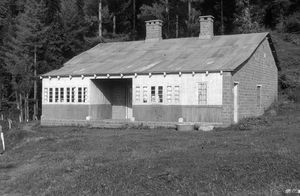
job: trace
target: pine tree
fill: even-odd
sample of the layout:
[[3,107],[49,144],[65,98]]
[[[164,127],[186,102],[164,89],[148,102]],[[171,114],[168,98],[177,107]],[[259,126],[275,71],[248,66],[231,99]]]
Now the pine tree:
[[12,85],[14,90],[21,114],[21,119],[25,118],[27,121],[29,118],[29,109],[28,104],[29,96],[33,86],[34,64],[34,58],[38,50],[42,47],[45,42],[45,34],[47,30],[45,23],[45,18],[46,8],[45,4],[43,0],[39,1],[33,0],[27,0],[24,8],[24,12],[18,15],[15,25],[10,27],[10,31],[8,39],[5,41],[3,49],[5,66],[7,70],[12,76]]
[[237,0],[236,3],[236,12],[235,16],[236,18],[234,22],[235,25],[238,33],[248,33],[255,32],[259,31],[259,26],[257,22],[252,20],[250,0]]

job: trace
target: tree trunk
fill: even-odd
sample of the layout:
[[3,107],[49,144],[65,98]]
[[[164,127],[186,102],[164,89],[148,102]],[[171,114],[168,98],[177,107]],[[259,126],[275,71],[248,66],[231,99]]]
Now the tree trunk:
[[135,40],[136,26],[136,0],[133,0],[133,28],[134,38]]
[[223,0],[221,0],[221,35],[224,35],[224,19],[223,6]]
[[23,109],[22,98],[22,94],[15,93],[17,94],[17,98],[18,106],[17,106],[19,110],[20,114],[19,112],[19,121],[20,123],[23,122]]
[[191,0],[188,0],[188,22],[190,25],[191,21],[191,16],[192,4]]
[[176,15],[176,38],[178,38],[179,34],[179,22],[178,15]]
[[29,98],[29,94],[27,93],[26,93],[24,102],[25,104],[25,121],[28,122],[29,120],[29,103],[28,102]]
[[170,35],[169,36],[170,33],[170,23],[169,8],[169,0],[166,0],[166,7],[167,21],[167,39]]
[[0,112],[2,110],[2,106],[3,94],[2,92],[4,88],[4,85],[2,84],[0,84]]
[[37,50],[35,45],[34,50],[34,102],[33,115],[33,119],[36,119],[37,117],[37,108],[38,110],[37,105],[37,77],[36,79],[37,75]]
[[99,9],[98,7],[99,11],[98,9],[99,15],[99,38],[102,38],[102,0],[99,0]]
[[114,14],[113,19],[113,34],[116,34],[116,16]]

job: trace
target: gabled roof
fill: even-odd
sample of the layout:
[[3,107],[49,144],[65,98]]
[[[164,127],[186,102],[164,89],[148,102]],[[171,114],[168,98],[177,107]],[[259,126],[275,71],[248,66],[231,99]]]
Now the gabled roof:
[[157,73],[194,72],[217,71],[233,71],[243,63],[248,60],[262,42],[270,34],[266,33],[256,33],[252,34],[244,34],[232,35],[216,36],[211,40],[202,40],[198,38],[167,39],[155,42],[136,41],[126,42],[102,43],[73,58],[64,64],[63,68],[49,72],[43,76],[91,75],[98,74],[112,74]]

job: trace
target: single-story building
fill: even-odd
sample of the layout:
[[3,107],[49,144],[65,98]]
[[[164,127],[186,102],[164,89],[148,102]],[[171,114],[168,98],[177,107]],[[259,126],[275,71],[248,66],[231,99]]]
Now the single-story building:
[[214,36],[213,29],[213,16],[200,16],[200,37],[170,39],[162,39],[162,20],[146,21],[146,40],[138,41],[107,43],[101,43],[66,62],[62,68],[52,71],[41,76],[43,88],[42,114],[41,121],[42,125],[62,124],[64,125],[78,121],[99,121],[108,119],[155,122],[178,122],[178,119],[182,119],[186,122],[209,123],[224,126],[236,123],[243,118],[262,115],[267,108],[277,99],[278,73],[276,54],[269,33],[260,33]]

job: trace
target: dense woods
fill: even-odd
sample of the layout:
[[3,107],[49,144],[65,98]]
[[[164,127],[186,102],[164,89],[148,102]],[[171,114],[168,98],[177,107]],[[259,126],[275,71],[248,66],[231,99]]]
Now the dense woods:
[[[213,15],[215,19],[215,34],[225,34],[259,32],[269,30],[285,33],[300,34],[300,0],[294,0],[162,0],[0,0],[0,111],[5,110],[10,112],[17,111],[20,115],[20,121],[34,119],[38,114],[38,106],[40,98],[33,92],[40,87],[38,75],[60,67],[69,59],[83,51],[101,42],[139,40],[145,38],[145,30],[144,21],[151,19],[160,19],[164,21],[163,32],[163,38],[197,36],[199,32],[198,16],[203,15]],[[99,35],[99,21],[101,21],[102,31]],[[98,11],[101,4],[101,12]]]

